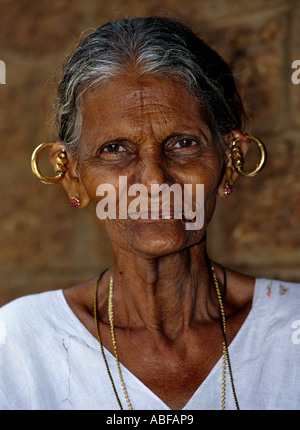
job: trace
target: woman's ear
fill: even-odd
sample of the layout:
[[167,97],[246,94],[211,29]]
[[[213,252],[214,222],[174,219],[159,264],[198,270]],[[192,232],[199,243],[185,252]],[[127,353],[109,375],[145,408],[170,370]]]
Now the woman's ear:
[[[78,199],[80,203],[78,206],[82,208],[86,207],[90,202],[90,199],[82,183],[78,174],[78,162],[76,158],[67,153],[67,159],[68,161],[66,165],[67,169],[62,180],[62,184],[71,202]],[[51,146],[49,158],[51,163],[55,166],[58,155],[63,151],[67,152],[64,144],[62,141],[58,141]]]
[[234,185],[239,176],[234,167],[232,163],[231,155],[230,154],[231,144],[235,139],[239,139],[238,145],[241,151],[244,159],[246,155],[249,148],[249,143],[247,140],[247,134],[239,130],[233,130],[228,134],[223,137],[226,145],[228,149],[225,150],[225,167],[223,177],[218,189],[218,196],[224,198],[231,194],[233,190]]

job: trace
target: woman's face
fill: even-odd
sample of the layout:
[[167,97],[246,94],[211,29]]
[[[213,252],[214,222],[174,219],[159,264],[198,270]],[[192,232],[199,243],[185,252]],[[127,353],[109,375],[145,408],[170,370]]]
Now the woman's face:
[[[102,86],[88,91],[82,99],[82,129],[78,162],[78,173],[88,195],[95,206],[105,197],[97,195],[97,188],[102,184],[110,184],[115,190],[116,219],[99,220],[106,231],[113,245],[134,253],[150,258],[169,254],[195,244],[202,240],[214,210],[218,186],[222,175],[223,154],[214,139],[209,124],[209,115],[189,94],[182,83],[172,81],[162,77],[131,75],[113,78]],[[151,186],[179,184],[184,202],[184,184],[191,184],[193,188],[193,210],[196,206],[196,184],[204,184],[204,224],[198,229],[186,229],[186,219],[172,219],[178,215],[178,211],[171,199],[170,219],[164,219],[164,208],[155,219],[150,215],[151,201],[155,199]],[[133,184],[142,184],[147,192],[148,204],[143,200],[142,206],[137,206],[136,212],[143,212],[143,219],[132,219],[132,206],[139,193],[127,197],[126,209],[129,209],[127,219],[119,219],[119,210],[124,201],[120,202],[119,193],[120,178],[125,176],[128,190]],[[149,209],[145,215],[145,203]],[[181,204],[181,214],[184,209]]]

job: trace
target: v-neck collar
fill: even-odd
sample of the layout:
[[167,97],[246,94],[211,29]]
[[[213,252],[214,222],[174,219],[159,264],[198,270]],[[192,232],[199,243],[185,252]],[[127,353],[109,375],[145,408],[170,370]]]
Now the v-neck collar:
[[[195,391],[182,410],[190,410],[197,409],[202,402],[203,396],[207,395],[206,391],[212,383],[214,385],[213,394],[219,402],[221,408],[221,390],[222,368],[222,355],[210,372],[201,384]],[[126,367],[120,362],[124,378],[128,391],[134,392],[138,389],[142,392],[149,395],[157,405],[157,409],[171,410],[171,408],[167,405],[138,378]],[[76,334],[78,337],[78,326],[85,336],[85,339],[93,349],[99,351],[99,342],[88,330],[85,326],[79,319],[70,307],[63,293],[63,290],[57,290],[60,295],[61,303],[73,321],[76,325]],[[258,287],[259,279],[255,279],[255,283],[252,306],[245,320],[237,333],[229,345],[228,350],[230,357],[234,355],[239,349],[238,345],[243,337],[243,333],[251,322],[253,315],[253,305]],[[103,347],[111,371],[114,375],[115,384],[119,386],[119,377],[115,364],[115,358],[107,348]],[[232,396],[229,395],[229,387],[231,392],[231,387],[227,384],[226,402],[231,399],[230,406],[235,408]],[[135,403],[134,398],[132,398],[133,408]],[[120,385],[120,393],[124,394]]]

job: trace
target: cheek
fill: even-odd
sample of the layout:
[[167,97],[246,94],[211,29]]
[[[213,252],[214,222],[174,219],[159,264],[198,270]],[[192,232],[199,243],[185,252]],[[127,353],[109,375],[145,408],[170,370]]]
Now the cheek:
[[80,174],[81,181],[89,197],[94,205],[98,203],[101,198],[100,196],[97,196],[97,191],[100,184],[104,189],[106,185],[113,186],[116,191],[117,196],[118,195],[119,175],[115,175],[112,170],[97,166],[84,165],[81,169]]
[[204,190],[205,202],[210,198],[217,193],[218,187],[220,182],[223,175],[222,160],[214,154],[210,154],[212,155],[204,157],[192,162],[185,166],[180,169],[174,169],[172,176],[176,178],[176,182],[183,184],[200,184],[204,186]]

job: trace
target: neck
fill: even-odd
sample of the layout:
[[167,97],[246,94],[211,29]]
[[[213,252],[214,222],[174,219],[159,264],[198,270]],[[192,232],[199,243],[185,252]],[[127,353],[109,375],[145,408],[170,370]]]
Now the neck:
[[201,243],[177,253],[154,259],[145,259],[130,253],[118,250],[115,254],[115,265],[103,279],[101,291],[107,291],[103,284],[108,284],[108,278],[111,273],[114,279],[113,297],[115,326],[134,329],[146,329],[174,340],[187,329],[197,324],[218,316],[218,304],[216,294],[211,275],[210,265],[205,250],[205,243]]

